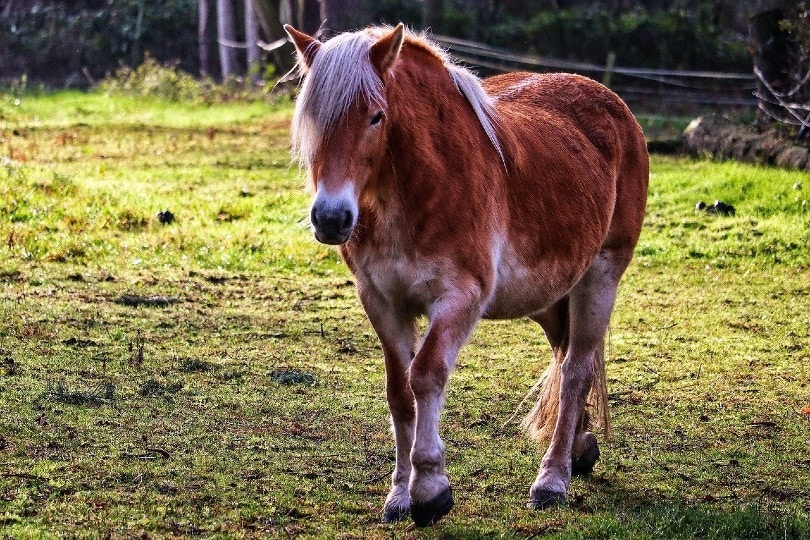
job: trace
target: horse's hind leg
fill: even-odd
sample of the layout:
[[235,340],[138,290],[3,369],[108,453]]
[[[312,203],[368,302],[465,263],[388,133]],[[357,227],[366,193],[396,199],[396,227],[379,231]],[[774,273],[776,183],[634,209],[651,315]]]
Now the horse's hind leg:
[[539,473],[530,491],[529,507],[543,508],[564,502],[572,474],[575,450],[588,452],[594,442],[593,435],[583,431],[583,422],[586,418],[586,399],[593,385],[604,385],[604,380],[595,380],[595,374],[602,359],[605,335],[613,308],[618,282],[629,261],[629,257],[606,251],[599,254],[590,268],[569,294],[569,338],[568,349],[560,367],[559,403],[550,444],[542,462]]
[[[559,371],[568,349],[569,331],[569,298],[566,296],[546,310],[532,316],[531,319],[540,324],[543,329],[552,349],[553,359],[548,371],[544,379],[547,384],[554,380],[559,381],[560,377]],[[599,449],[595,435],[586,430],[589,424],[589,413],[584,409],[577,430],[572,451],[572,475],[586,475],[590,473],[599,457]],[[537,407],[546,409],[534,412],[529,418],[539,414],[542,417],[552,417],[556,420],[559,401],[559,384],[555,384],[556,388],[550,388],[546,389]],[[549,441],[553,432],[542,434],[543,426],[529,424],[528,427],[534,438]],[[553,429],[554,425],[550,421],[546,431]]]

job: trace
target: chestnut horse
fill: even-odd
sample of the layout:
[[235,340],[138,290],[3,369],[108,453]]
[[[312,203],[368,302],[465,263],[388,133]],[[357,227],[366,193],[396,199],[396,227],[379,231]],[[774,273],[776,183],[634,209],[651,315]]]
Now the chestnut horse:
[[[590,79],[574,75],[513,73],[480,80],[424,38],[410,33],[401,24],[395,28],[371,28],[321,42],[286,25],[305,77],[292,120],[292,148],[308,172],[308,183],[314,194],[310,217],[317,241],[336,245],[356,278],[358,296],[382,344],[386,371],[386,393],[396,445],[396,464],[382,517],[387,523],[410,515],[418,526],[429,525],[448,513],[453,503],[438,426],[446,385],[458,353],[480,319],[529,317],[541,325],[553,350],[553,361],[545,373],[539,400],[524,423],[531,437],[550,442],[529,495],[529,507],[544,508],[564,502],[572,474],[590,472],[599,454],[595,436],[589,430],[588,404],[596,406],[605,431],[607,426],[603,348],[618,283],[633,254],[643,220],[649,171],[645,139],[631,112],[614,93]],[[429,325],[419,345],[415,320],[426,315]]]

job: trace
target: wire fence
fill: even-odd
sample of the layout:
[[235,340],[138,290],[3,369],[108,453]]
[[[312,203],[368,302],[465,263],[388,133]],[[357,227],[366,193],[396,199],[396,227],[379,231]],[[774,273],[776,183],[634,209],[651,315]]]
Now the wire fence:
[[757,108],[757,100],[754,95],[756,88],[756,81],[753,73],[738,73],[640,68],[614,65],[615,57],[609,54],[605,65],[571,61],[528,54],[522,54],[471,41],[440,35],[432,35],[433,39],[449,50],[460,61],[487,71],[500,72],[521,71],[546,72],[563,71],[585,75],[605,83],[630,104],[654,109],[671,107],[675,105],[685,109],[692,109],[704,107],[721,108]]

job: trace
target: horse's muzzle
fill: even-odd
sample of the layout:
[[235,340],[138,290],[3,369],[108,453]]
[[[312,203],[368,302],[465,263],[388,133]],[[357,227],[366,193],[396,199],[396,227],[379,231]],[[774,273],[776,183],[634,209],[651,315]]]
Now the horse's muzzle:
[[355,202],[352,198],[339,196],[335,197],[319,192],[312,206],[310,217],[313,226],[316,239],[323,244],[337,245],[345,243],[349,238],[355,226],[357,214],[357,207]]

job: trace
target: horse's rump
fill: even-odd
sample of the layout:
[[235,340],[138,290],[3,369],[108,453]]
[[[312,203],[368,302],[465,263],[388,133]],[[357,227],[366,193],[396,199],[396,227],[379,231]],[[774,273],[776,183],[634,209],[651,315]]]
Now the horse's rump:
[[[486,79],[483,86],[492,97],[504,131],[503,142],[513,170],[510,180],[523,195],[520,200],[525,201],[526,190],[534,188],[549,197],[549,184],[558,184],[558,200],[550,199],[555,211],[544,213],[544,218],[562,216],[558,223],[549,224],[545,232],[554,235],[554,230],[576,230],[575,222],[586,216],[599,222],[599,229],[604,229],[602,245],[607,247],[632,249],[637,240],[644,214],[648,177],[648,160],[645,141],[640,127],[623,101],[614,93],[599,83],[582,76],[561,73],[544,75],[524,73],[511,73]],[[597,231],[582,231],[586,238]]]

